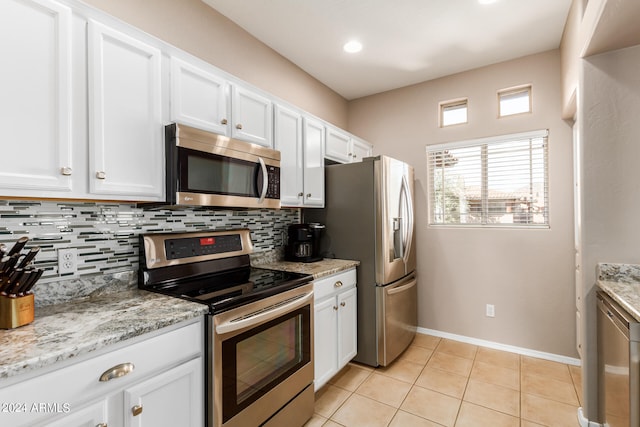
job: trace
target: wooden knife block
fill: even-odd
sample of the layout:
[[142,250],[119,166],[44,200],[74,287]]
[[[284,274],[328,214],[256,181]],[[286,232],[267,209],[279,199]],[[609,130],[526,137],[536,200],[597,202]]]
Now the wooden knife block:
[[0,329],[10,329],[19,327],[33,322],[34,318],[34,294],[29,294],[19,297],[11,298],[0,294]]

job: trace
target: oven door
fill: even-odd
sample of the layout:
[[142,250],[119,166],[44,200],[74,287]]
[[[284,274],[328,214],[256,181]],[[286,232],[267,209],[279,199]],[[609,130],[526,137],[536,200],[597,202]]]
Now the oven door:
[[286,411],[300,417],[300,426],[312,415],[313,408],[313,375],[313,286],[309,284],[214,316],[209,334],[214,345],[209,366],[213,371],[213,377],[209,376],[209,392],[213,394],[213,408],[209,407],[209,425],[230,427],[237,426],[260,425],[286,406],[295,406],[295,410]]

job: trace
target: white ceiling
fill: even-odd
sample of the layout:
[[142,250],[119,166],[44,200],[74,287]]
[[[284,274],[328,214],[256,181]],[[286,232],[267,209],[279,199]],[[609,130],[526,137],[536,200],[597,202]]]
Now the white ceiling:
[[[475,0],[202,0],[206,3],[320,81],[349,100],[531,54],[558,48],[571,0],[499,0],[494,4],[482,5]],[[348,54],[342,51],[343,44],[353,38],[360,40],[365,47],[359,54]]]

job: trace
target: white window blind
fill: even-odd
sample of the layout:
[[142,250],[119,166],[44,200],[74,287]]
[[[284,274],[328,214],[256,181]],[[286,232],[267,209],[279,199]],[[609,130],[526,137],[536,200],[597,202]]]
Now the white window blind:
[[525,227],[548,227],[549,222],[548,207],[548,130],[439,145],[427,146],[427,157],[429,176],[429,223],[433,225],[492,226]]

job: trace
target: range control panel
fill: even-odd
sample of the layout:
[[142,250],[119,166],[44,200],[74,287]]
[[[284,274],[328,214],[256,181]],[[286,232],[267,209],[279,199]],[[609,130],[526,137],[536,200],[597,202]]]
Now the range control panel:
[[227,234],[225,235],[215,235],[170,239],[165,240],[165,251],[167,260],[179,259],[200,256],[233,252],[240,251],[243,249],[241,239],[239,234]]

